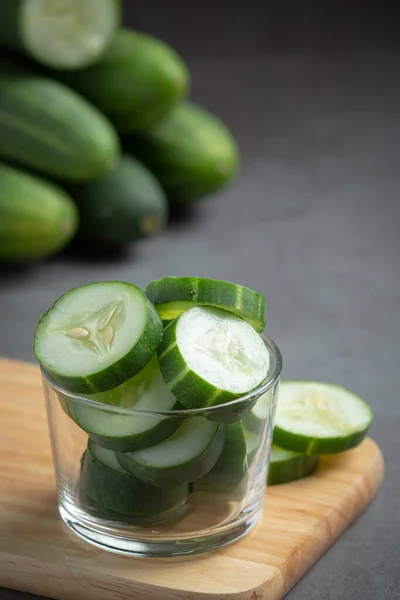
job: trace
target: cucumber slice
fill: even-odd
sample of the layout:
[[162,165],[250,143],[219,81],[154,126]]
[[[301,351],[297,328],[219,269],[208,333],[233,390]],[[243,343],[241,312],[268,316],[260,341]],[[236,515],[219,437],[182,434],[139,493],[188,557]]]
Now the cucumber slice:
[[62,69],[75,69],[84,67],[96,61],[101,55],[112,38],[120,23],[121,13],[119,0],[1,0],[6,4],[12,2],[19,6],[18,23],[18,31],[20,43],[26,52],[39,62],[51,67]]
[[151,281],[145,288],[145,292],[148,297],[155,305],[160,315],[163,320],[173,320],[185,311],[196,306],[208,305],[231,312],[249,322],[257,332],[262,332],[265,326],[266,301],[264,297],[251,289],[230,282],[194,277],[166,277],[160,280]]
[[156,352],[162,336],[162,323],[154,307],[139,288],[128,283],[111,281],[84,285],[74,288],[60,297],[39,321],[36,331],[34,345],[35,356],[54,382],[73,392],[89,394],[108,390],[121,384],[143,369]]
[[267,481],[268,485],[273,485],[286,483],[300,479],[308,476],[318,467],[318,456],[309,456],[303,453],[291,451],[277,446],[272,446]]
[[104,520],[122,522],[127,525],[134,525],[144,527],[162,523],[175,519],[180,516],[182,512],[185,512],[185,504],[179,505],[171,509],[161,513],[149,515],[124,514],[106,508],[89,497],[82,486],[79,489],[79,501],[83,509],[90,513],[93,516]]
[[93,501],[108,510],[126,515],[135,515],[139,516],[156,515],[177,508],[185,503],[188,497],[188,485],[184,483],[175,487],[163,488],[153,486],[143,482],[124,470],[117,460],[114,452],[98,446],[91,440],[89,440],[84,460],[81,478],[81,487],[84,493]]
[[[113,450],[124,451],[134,451],[154,445],[169,437],[179,426],[182,421],[183,417],[168,417],[160,413],[182,408],[164,383],[159,368],[157,358],[155,358],[137,375],[120,386],[111,390],[87,397],[96,401],[96,403],[85,403],[80,400],[68,399],[68,414],[91,438],[98,445]],[[125,410],[119,411],[102,404],[131,409],[133,413]]]
[[225,434],[224,426],[201,417],[191,417],[184,420],[183,422],[171,437],[157,445],[132,453],[116,453],[117,458],[122,467],[136,476],[143,481],[159,486],[171,486],[186,482],[191,482],[204,476],[214,467],[221,453],[224,444]]
[[225,442],[221,453],[214,467],[203,477],[194,483],[192,489],[194,491],[205,491],[217,493],[228,493],[232,491],[237,487],[244,477],[247,471],[247,452],[245,435],[242,423],[239,422],[225,426]]
[[82,486],[79,488],[79,501],[82,507],[93,516],[104,520],[121,522],[127,525],[131,525],[143,527],[151,526],[169,521],[174,520],[181,516],[185,511],[185,504],[178,505],[166,511],[151,515],[141,515],[120,513],[106,508],[88,496]]
[[364,438],[372,422],[373,414],[368,404],[355,394],[344,388],[336,385],[320,382],[298,381],[288,381],[281,384],[277,405],[274,434],[274,444],[292,450],[306,453],[308,455],[315,455],[340,452],[358,445]]
[[[82,479],[80,479],[77,491],[80,505],[93,516],[103,519],[122,521],[127,524],[134,525],[145,526],[168,521],[177,517],[185,510],[185,504],[179,505],[164,512],[152,515],[139,516],[135,515],[122,514],[106,508],[88,496],[86,492]],[[80,474],[82,474],[86,453],[86,449],[80,460]]]
[[270,357],[268,351],[261,338],[249,323],[230,313],[220,309],[205,307],[195,307],[183,313],[164,330],[163,340],[159,350],[159,362],[162,375],[169,388],[182,404],[188,408],[198,408],[220,404],[240,397],[258,387],[266,378],[269,368]]

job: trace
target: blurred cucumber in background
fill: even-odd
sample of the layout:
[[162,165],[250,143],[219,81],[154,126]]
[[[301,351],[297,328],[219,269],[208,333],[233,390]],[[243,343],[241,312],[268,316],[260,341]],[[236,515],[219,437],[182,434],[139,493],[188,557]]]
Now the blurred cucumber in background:
[[[191,76],[183,58],[164,42],[140,31],[123,28],[122,3],[118,0],[0,0],[0,223],[0,260],[29,261],[47,257],[64,248],[75,235],[94,247],[123,246],[159,232],[167,225],[170,204],[177,206],[187,205],[213,194],[232,180],[239,167],[238,150],[234,138],[220,119],[188,100]],[[28,177],[33,183],[29,194]]]
[[123,143],[127,150],[139,157],[154,173],[164,188],[171,202],[185,203],[200,199],[217,190],[229,182],[235,174],[238,166],[238,155],[235,143],[231,135],[221,121],[193,103],[184,102],[173,109],[168,116],[150,130],[141,134],[123,136]]
[[33,260],[52,255],[69,242],[76,233],[78,224],[78,212],[72,199],[60,188],[50,183],[31,175],[15,169],[4,164],[0,164],[0,180],[1,184],[0,203],[0,256],[9,260]]
[[0,40],[6,47],[28,56],[42,64],[59,69],[77,69],[85,67],[99,59],[115,35],[122,18],[120,0],[0,0]]
[[59,79],[83,95],[107,115],[121,133],[149,129],[169,113],[186,95],[189,88],[190,74],[183,60],[168,46],[159,40],[133,30],[120,29],[115,35],[113,40],[101,59],[95,64],[87,68],[73,71],[56,71],[52,73],[54,77]]

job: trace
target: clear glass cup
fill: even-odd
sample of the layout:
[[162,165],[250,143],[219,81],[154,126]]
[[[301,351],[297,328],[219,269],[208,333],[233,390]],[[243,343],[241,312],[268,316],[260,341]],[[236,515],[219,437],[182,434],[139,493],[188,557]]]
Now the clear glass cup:
[[[163,557],[191,554],[207,551],[232,543],[246,534],[257,524],[263,509],[275,410],[282,363],[280,351],[270,339],[264,338],[270,357],[270,372],[264,383],[252,392],[231,402],[202,409],[179,410],[157,413],[101,403],[69,392],[54,384],[42,370],[42,375],[57,486],[59,510],[63,520],[69,528],[82,538],[100,548],[124,554],[151,557]],[[121,470],[122,479],[107,476],[109,472],[91,472],[93,460],[87,458],[88,435],[73,419],[83,411],[98,418],[120,420],[121,426],[134,419],[161,419],[173,430],[174,424],[191,417],[201,417],[217,422],[223,422],[224,432],[235,423],[236,432],[246,440],[243,473],[231,473],[232,461],[220,464],[213,476],[170,488],[162,488],[138,482],[139,487],[135,487],[136,478]],[[244,450],[239,444],[239,455]]]

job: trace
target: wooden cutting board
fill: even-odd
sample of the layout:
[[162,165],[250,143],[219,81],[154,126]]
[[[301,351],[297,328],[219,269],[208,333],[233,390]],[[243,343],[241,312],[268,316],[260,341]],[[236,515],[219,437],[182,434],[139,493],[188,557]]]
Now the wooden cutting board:
[[58,515],[53,471],[44,405],[38,368],[32,364],[0,359],[0,585],[63,600],[123,600],[127,599],[160,600],[244,600],[280,600],[364,508],[378,489],[383,475],[383,460],[379,449],[371,439],[366,439],[360,447],[337,456],[323,458],[315,474],[301,481],[269,488],[261,524],[247,537],[227,548],[187,559],[138,559],[120,556],[99,550],[82,541],[67,529]]

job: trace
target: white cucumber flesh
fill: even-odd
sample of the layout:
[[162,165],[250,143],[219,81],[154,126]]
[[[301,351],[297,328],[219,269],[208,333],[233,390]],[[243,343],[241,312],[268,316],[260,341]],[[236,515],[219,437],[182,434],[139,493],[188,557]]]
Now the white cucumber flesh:
[[188,408],[198,408],[220,404],[239,398],[258,387],[267,377],[270,361],[269,353],[262,339],[246,321],[224,310],[207,307],[196,307],[186,311],[165,328],[162,343],[159,350],[160,369],[165,382],[180,402]]
[[140,289],[128,283],[114,281],[89,284],[74,288],[62,295],[43,316],[37,325],[34,344],[35,355],[45,371],[55,383],[72,392],[91,394],[111,389],[121,384],[132,377],[147,365],[156,352],[161,340],[162,332],[162,323],[156,311]]
[[99,58],[112,38],[120,22],[120,11],[119,0],[23,0],[20,10],[20,35],[27,51],[38,61],[50,67],[58,69],[75,69],[87,66]]

